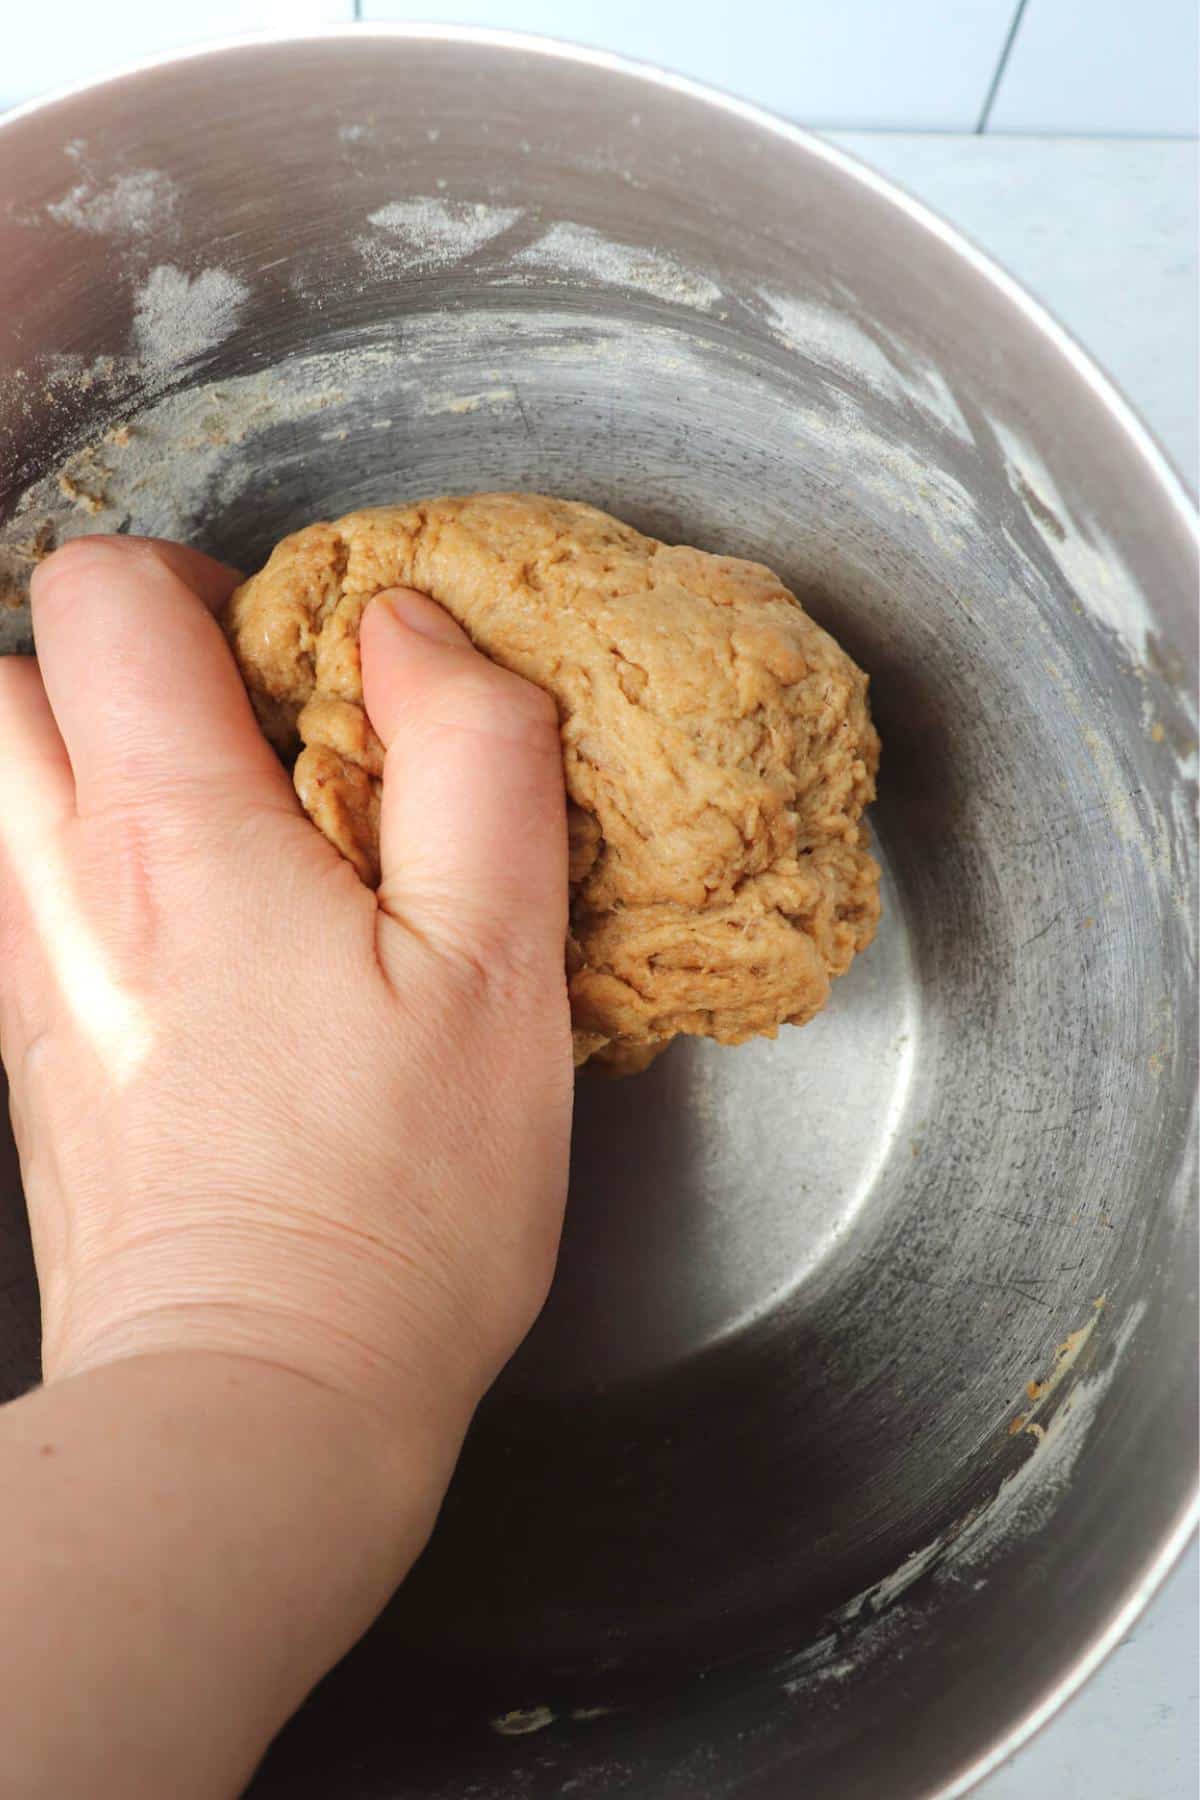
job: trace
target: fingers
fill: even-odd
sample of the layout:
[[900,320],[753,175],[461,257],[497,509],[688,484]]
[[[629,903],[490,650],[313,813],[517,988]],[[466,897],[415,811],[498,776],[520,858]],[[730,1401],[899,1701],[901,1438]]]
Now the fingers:
[[30,833],[52,831],[73,812],[74,792],[70,763],[47,697],[36,661],[32,657],[8,656],[0,658],[0,835],[8,838],[20,831],[26,840]]
[[212,613],[218,614],[243,578],[239,571],[188,546],[163,539],[108,538],[103,541],[119,546],[130,545],[151,553],[181,579],[203,602]]
[[74,789],[69,763],[34,660],[29,657],[0,657],[0,1044],[6,1056],[15,1054],[18,1039],[27,1042],[36,1032],[39,982],[26,979],[32,970],[26,955],[34,949],[33,937],[25,930],[29,917],[29,888],[59,866],[57,839],[61,828],[74,814]]
[[364,616],[360,636],[366,709],[387,751],[381,821],[381,906],[386,913],[474,963],[494,959],[561,972],[566,921],[567,879],[565,807],[557,714],[550,696],[483,657],[448,614],[424,596],[399,588],[374,600]]
[[282,799],[287,781],[260,733],[231,654],[213,614],[237,583],[236,573],[186,548],[147,540],[95,537],[75,540],[39,565],[32,582],[33,624],[42,679],[74,773],[77,811],[84,815],[187,783],[236,784],[241,797]]
[[62,826],[74,814],[74,788],[70,765],[33,657],[0,656],[0,976],[4,976],[24,888],[32,871],[54,864],[54,842]]

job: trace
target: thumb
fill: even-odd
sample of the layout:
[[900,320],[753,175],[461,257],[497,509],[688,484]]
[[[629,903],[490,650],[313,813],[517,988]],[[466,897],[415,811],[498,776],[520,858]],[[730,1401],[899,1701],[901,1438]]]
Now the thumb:
[[478,967],[554,971],[561,981],[567,917],[567,848],[562,757],[556,708],[550,695],[485,658],[445,610],[411,589],[392,589],[374,599],[363,617],[360,634],[364,694],[368,715],[386,751],[381,820],[382,911],[440,948]]

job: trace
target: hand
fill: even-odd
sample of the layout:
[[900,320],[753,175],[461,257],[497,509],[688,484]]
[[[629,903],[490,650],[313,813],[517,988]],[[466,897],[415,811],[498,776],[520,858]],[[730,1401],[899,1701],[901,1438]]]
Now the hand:
[[39,661],[0,659],[0,1029],[42,1292],[45,1387],[0,1409],[0,1583],[23,1630],[0,1640],[0,1790],[39,1799],[70,1793],[222,1800],[241,1789],[278,1726],[381,1608],[426,1540],[475,1403],[539,1311],[555,1260],[564,1190],[573,1064],[565,983],[566,835],[557,723],[547,697],[479,657],[456,625],[426,598],[402,591],[372,604],[361,629],[367,708],[387,751],[382,823],[383,882],[376,897],[302,816],[286,776],[261,737],[214,614],[236,583],[233,572],[173,545],[92,539],[71,544],[37,570],[32,601]]
[[573,1065],[564,974],[566,851],[560,752],[552,701],[475,653],[462,631],[430,600],[403,590],[373,603],[363,623],[366,706],[387,751],[382,824],[384,880],[376,897],[301,815],[287,777],[261,736],[215,617],[238,578],[211,560],[170,544],[96,538],[72,542],[37,569],[32,592],[38,659],[0,660],[0,1023],[42,1297],[47,1381],[123,1358],[183,1350],[234,1353],[298,1372],[391,1418],[428,1412],[450,1465],[475,1404],[540,1310],[555,1260],[565,1185]]

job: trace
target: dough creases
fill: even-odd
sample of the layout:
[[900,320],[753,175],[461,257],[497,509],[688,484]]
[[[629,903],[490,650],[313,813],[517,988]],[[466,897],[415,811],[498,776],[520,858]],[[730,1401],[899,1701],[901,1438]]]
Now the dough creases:
[[619,1073],[644,1067],[671,1038],[683,1032],[733,1044],[810,1020],[826,1003],[831,982],[872,939],[879,916],[878,872],[860,815],[874,796],[880,742],[869,718],[866,676],[764,565],[655,541],[591,506],[532,494],[483,494],[366,511],[310,526],[281,541],[262,570],[234,592],[224,624],[264,731],[293,768],[302,806],[368,885],[377,883],[382,748],[363,710],[357,631],[366,603],[387,586],[413,586],[446,607],[486,655],[551,692],[559,708],[570,825],[570,923],[566,954],[577,1064],[594,1057]]

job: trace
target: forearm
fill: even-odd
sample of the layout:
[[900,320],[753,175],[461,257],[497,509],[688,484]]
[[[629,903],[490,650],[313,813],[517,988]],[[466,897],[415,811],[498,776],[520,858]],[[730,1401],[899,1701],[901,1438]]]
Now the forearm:
[[456,1446],[410,1441],[428,1428],[385,1430],[382,1420],[303,1377],[239,1357],[186,1353],[131,1359],[45,1387],[0,1410],[0,1487],[5,1495],[0,1577],[7,1613],[0,1656],[0,1791],[35,1799],[76,1795],[220,1800],[240,1792],[271,1738],[317,1680],[360,1635],[404,1576],[428,1535]]
[[[240,1790],[272,1734],[381,1607],[425,1541],[473,1406],[534,1321],[551,1278],[565,1198],[572,1086],[570,1019],[563,958],[568,886],[561,741],[553,702],[478,653],[450,616],[413,591],[382,594],[363,616],[364,713],[342,706],[371,776],[370,832],[379,839],[380,889],[373,893],[302,816],[291,780],[261,732],[218,620],[239,577],[181,546],[91,538],[65,546],[34,572],[36,660],[0,658],[0,1022],[43,1304],[45,1388],[0,1411],[0,1795],[32,1800],[222,1800]],[[337,651],[356,694],[355,606]]]

